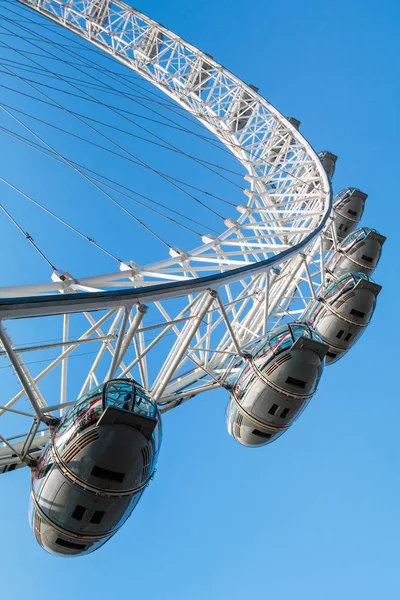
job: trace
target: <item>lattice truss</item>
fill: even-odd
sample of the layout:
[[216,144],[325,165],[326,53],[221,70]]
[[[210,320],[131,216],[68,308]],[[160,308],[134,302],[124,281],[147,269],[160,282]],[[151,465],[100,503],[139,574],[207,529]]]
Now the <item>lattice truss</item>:
[[[115,272],[83,278],[64,272],[54,272],[49,283],[0,289],[1,343],[15,374],[16,395],[0,409],[0,415],[12,424],[29,418],[27,438],[14,431],[4,448],[18,456],[45,438],[37,435],[49,415],[56,415],[90,387],[110,377],[130,376],[140,380],[166,411],[199,393],[218,387],[228,387],[242,362],[258,340],[284,320],[299,319],[320,285],[325,282],[325,265],[329,255],[323,251],[323,239],[329,223],[332,201],[329,182],[321,163],[311,147],[295,128],[251,86],[245,84],[207,55],[123,2],[103,0],[19,0],[76,33],[140,74],[177,102],[200,121],[229,148],[246,169],[246,204],[238,206],[238,219],[225,221],[226,229],[219,236],[203,235],[201,246],[192,250],[171,249],[169,258],[149,265],[121,263]],[[24,321],[31,323],[31,317],[39,317],[35,322],[39,331],[60,327],[62,342],[18,346],[13,333],[23,341]],[[32,372],[24,358],[29,353],[46,355],[51,350],[60,352],[45,369]],[[89,347],[97,353],[90,359],[70,360],[76,351]]]

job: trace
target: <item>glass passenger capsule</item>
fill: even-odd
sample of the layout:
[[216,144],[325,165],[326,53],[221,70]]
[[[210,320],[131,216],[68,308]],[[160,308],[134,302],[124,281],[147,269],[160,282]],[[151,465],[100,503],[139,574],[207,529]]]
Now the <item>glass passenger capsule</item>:
[[376,306],[376,299],[382,287],[370,280],[368,276],[363,273],[347,273],[328,286],[319,299],[312,303],[303,320],[314,328],[324,342],[329,345],[329,350],[326,356],[326,364],[331,364],[337,360],[350,349],[361,335],[370,321]]
[[33,473],[31,496],[30,519],[36,538],[40,545],[49,552],[68,556],[87,554],[105,543],[116,533],[132,512],[153,475],[161,441],[161,421],[157,406],[140,385],[131,379],[112,380],[89,391],[74,404],[56,427]]
[[379,234],[376,230],[364,227],[356,230],[346,237],[339,246],[337,251],[333,256],[328,265],[328,270],[338,277],[349,272],[361,272],[369,275],[373,273],[380,259],[383,245],[386,239],[386,237]]
[[[353,231],[361,219],[364,209],[366,199],[369,196],[357,188],[348,187],[335,195],[333,203],[333,213],[334,225],[338,242],[340,242]],[[332,233],[328,231],[327,236],[328,238],[324,245],[324,250],[329,250],[332,244]]]
[[279,437],[302,411],[315,392],[324,367],[324,358],[328,348],[310,327],[301,323],[291,323],[272,331],[255,349],[251,358],[245,362],[232,389],[227,409],[227,426],[229,434],[242,445],[256,447],[264,445]]

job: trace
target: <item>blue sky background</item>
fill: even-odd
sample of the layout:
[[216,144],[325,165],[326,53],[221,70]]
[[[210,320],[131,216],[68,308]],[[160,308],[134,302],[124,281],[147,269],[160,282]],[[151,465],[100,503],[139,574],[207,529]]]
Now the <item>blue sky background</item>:
[[[118,535],[100,551],[83,559],[67,560],[49,556],[36,543],[27,523],[29,473],[23,470],[0,478],[0,597],[21,600],[32,596],[57,596],[57,600],[118,597],[174,600],[268,598],[279,600],[390,600],[400,597],[398,425],[400,415],[398,373],[398,222],[400,217],[398,184],[399,8],[396,1],[276,2],[184,2],[137,2],[135,6],[209,54],[244,80],[258,86],[262,94],[283,113],[302,120],[301,130],[316,150],[328,149],[339,156],[333,190],[355,185],[369,194],[362,225],[375,227],[388,238],[375,280],[384,286],[373,322],[359,343],[340,363],[326,369],[317,395],[293,429],[269,447],[254,452],[237,445],[225,432],[226,393],[218,392],[193,400],[164,417],[164,440],[156,476],[133,515]],[[165,256],[166,251],[60,166],[50,166],[23,146],[0,133],[1,174],[82,227],[122,257],[142,262]],[[113,263],[58,227],[1,186],[2,200],[59,266],[79,275],[114,268]],[[109,169],[117,179],[180,208],[209,227],[219,227],[208,215],[148,172],[102,155],[46,129],[47,139],[100,170]],[[0,214],[2,259],[0,267],[1,284],[48,280],[49,270]],[[176,155],[133,140],[128,147],[158,167],[231,199],[242,201],[240,191]],[[162,129],[161,135],[198,155],[236,169],[235,162],[193,137]],[[38,116],[50,115],[49,111],[0,87],[0,99]],[[142,217],[184,247],[195,239],[143,211]],[[26,50],[26,44],[0,30],[0,41]],[[12,384],[3,369],[2,396],[9,398]],[[10,18],[7,1],[1,0],[0,16]],[[0,126],[14,126],[4,113],[0,115]],[[74,110],[87,110],[86,104],[74,99]],[[76,132],[80,128],[65,117],[64,125]],[[13,53],[1,47],[0,62]],[[21,20],[28,13],[14,4]],[[97,106],[96,119],[106,115]],[[131,110],[145,111],[130,101]],[[2,72],[0,83],[10,81]]]

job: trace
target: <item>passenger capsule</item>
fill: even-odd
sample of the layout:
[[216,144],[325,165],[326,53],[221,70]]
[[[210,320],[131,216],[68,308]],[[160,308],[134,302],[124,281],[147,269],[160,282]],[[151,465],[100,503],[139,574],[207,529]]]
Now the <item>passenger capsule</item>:
[[386,237],[379,234],[376,230],[368,228],[359,228],[345,238],[339,246],[337,251],[329,262],[328,267],[328,271],[338,277],[346,273],[352,273],[361,272],[368,275],[372,274],[378,264]]
[[[359,222],[363,213],[365,202],[368,196],[360,190],[356,188],[346,188],[334,196],[333,209],[333,213],[334,225],[338,242],[341,242],[348,235],[352,232]],[[332,245],[332,233],[328,231],[326,240],[324,244],[324,249],[329,250]]]
[[318,153],[318,156],[330,180],[332,180],[334,174],[336,163],[338,157],[330,152],[328,151],[323,151]]
[[328,286],[319,300],[312,303],[304,319],[319,334],[321,338],[329,347],[326,357],[326,364],[331,364],[343,356],[354,344],[361,335],[371,320],[376,304],[376,299],[382,287],[373,282],[363,273],[347,273]]
[[158,408],[141,386],[132,380],[121,379],[110,381],[91,390],[75,403],[56,427],[38,463],[33,475],[31,495],[30,521],[37,540],[42,547],[50,553],[69,556],[86,554],[100,547],[116,533],[132,512],[153,475],[161,440],[161,423]]
[[311,328],[302,323],[291,323],[271,332],[261,344],[257,346],[251,358],[246,361],[233,387],[227,409],[227,425],[229,434],[241,444],[250,447],[256,447],[264,445],[279,437],[302,411],[315,392],[323,370],[324,358],[328,348]]

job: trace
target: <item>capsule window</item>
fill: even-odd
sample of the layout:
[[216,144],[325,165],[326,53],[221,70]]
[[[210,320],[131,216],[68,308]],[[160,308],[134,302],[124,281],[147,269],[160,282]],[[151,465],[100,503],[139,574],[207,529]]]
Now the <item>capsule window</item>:
[[102,511],[96,510],[93,514],[90,520],[90,523],[95,524],[100,524],[105,513],[105,511]]
[[279,407],[279,405],[273,404],[269,410],[268,413],[272,415],[275,415]]
[[339,331],[336,336],[336,338],[341,339],[344,333],[344,330],[339,330]]
[[303,381],[290,376],[286,378],[286,383],[288,383],[292,385],[300,388],[303,389],[305,388],[306,382]]
[[61,538],[57,538],[55,541],[56,544],[63,547],[76,550],[85,550],[86,546],[87,545],[80,544],[73,542],[68,541]]
[[350,340],[352,336],[352,333],[348,333],[345,337],[344,339],[346,342]]
[[331,358],[336,358],[337,354],[332,352],[327,352],[327,356]]
[[361,258],[363,259],[361,260],[367,261],[365,262],[371,263],[373,262],[373,258],[368,256],[364,254],[363,254]]
[[348,215],[349,214],[353,216],[357,216],[357,212],[351,209],[348,209],[347,213],[348,211]]
[[95,465],[91,471],[91,475],[100,479],[112,481],[122,483],[126,475],[123,473],[112,471]]
[[76,520],[81,521],[86,511],[86,508],[78,504],[75,508],[71,516],[72,516],[72,518]]
[[360,318],[364,318],[365,317],[365,313],[357,310],[355,309],[351,309],[350,314],[356,316]]
[[288,415],[290,411],[290,408],[284,408],[281,413],[280,416],[282,418],[286,418]]
[[340,230],[342,230],[344,225],[345,224],[341,223],[338,228]]
[[266,439],[270,439],[272,435],[271,433],[266,433],[266,432],[255,429],[254,429],[252,433],[257,436]]

